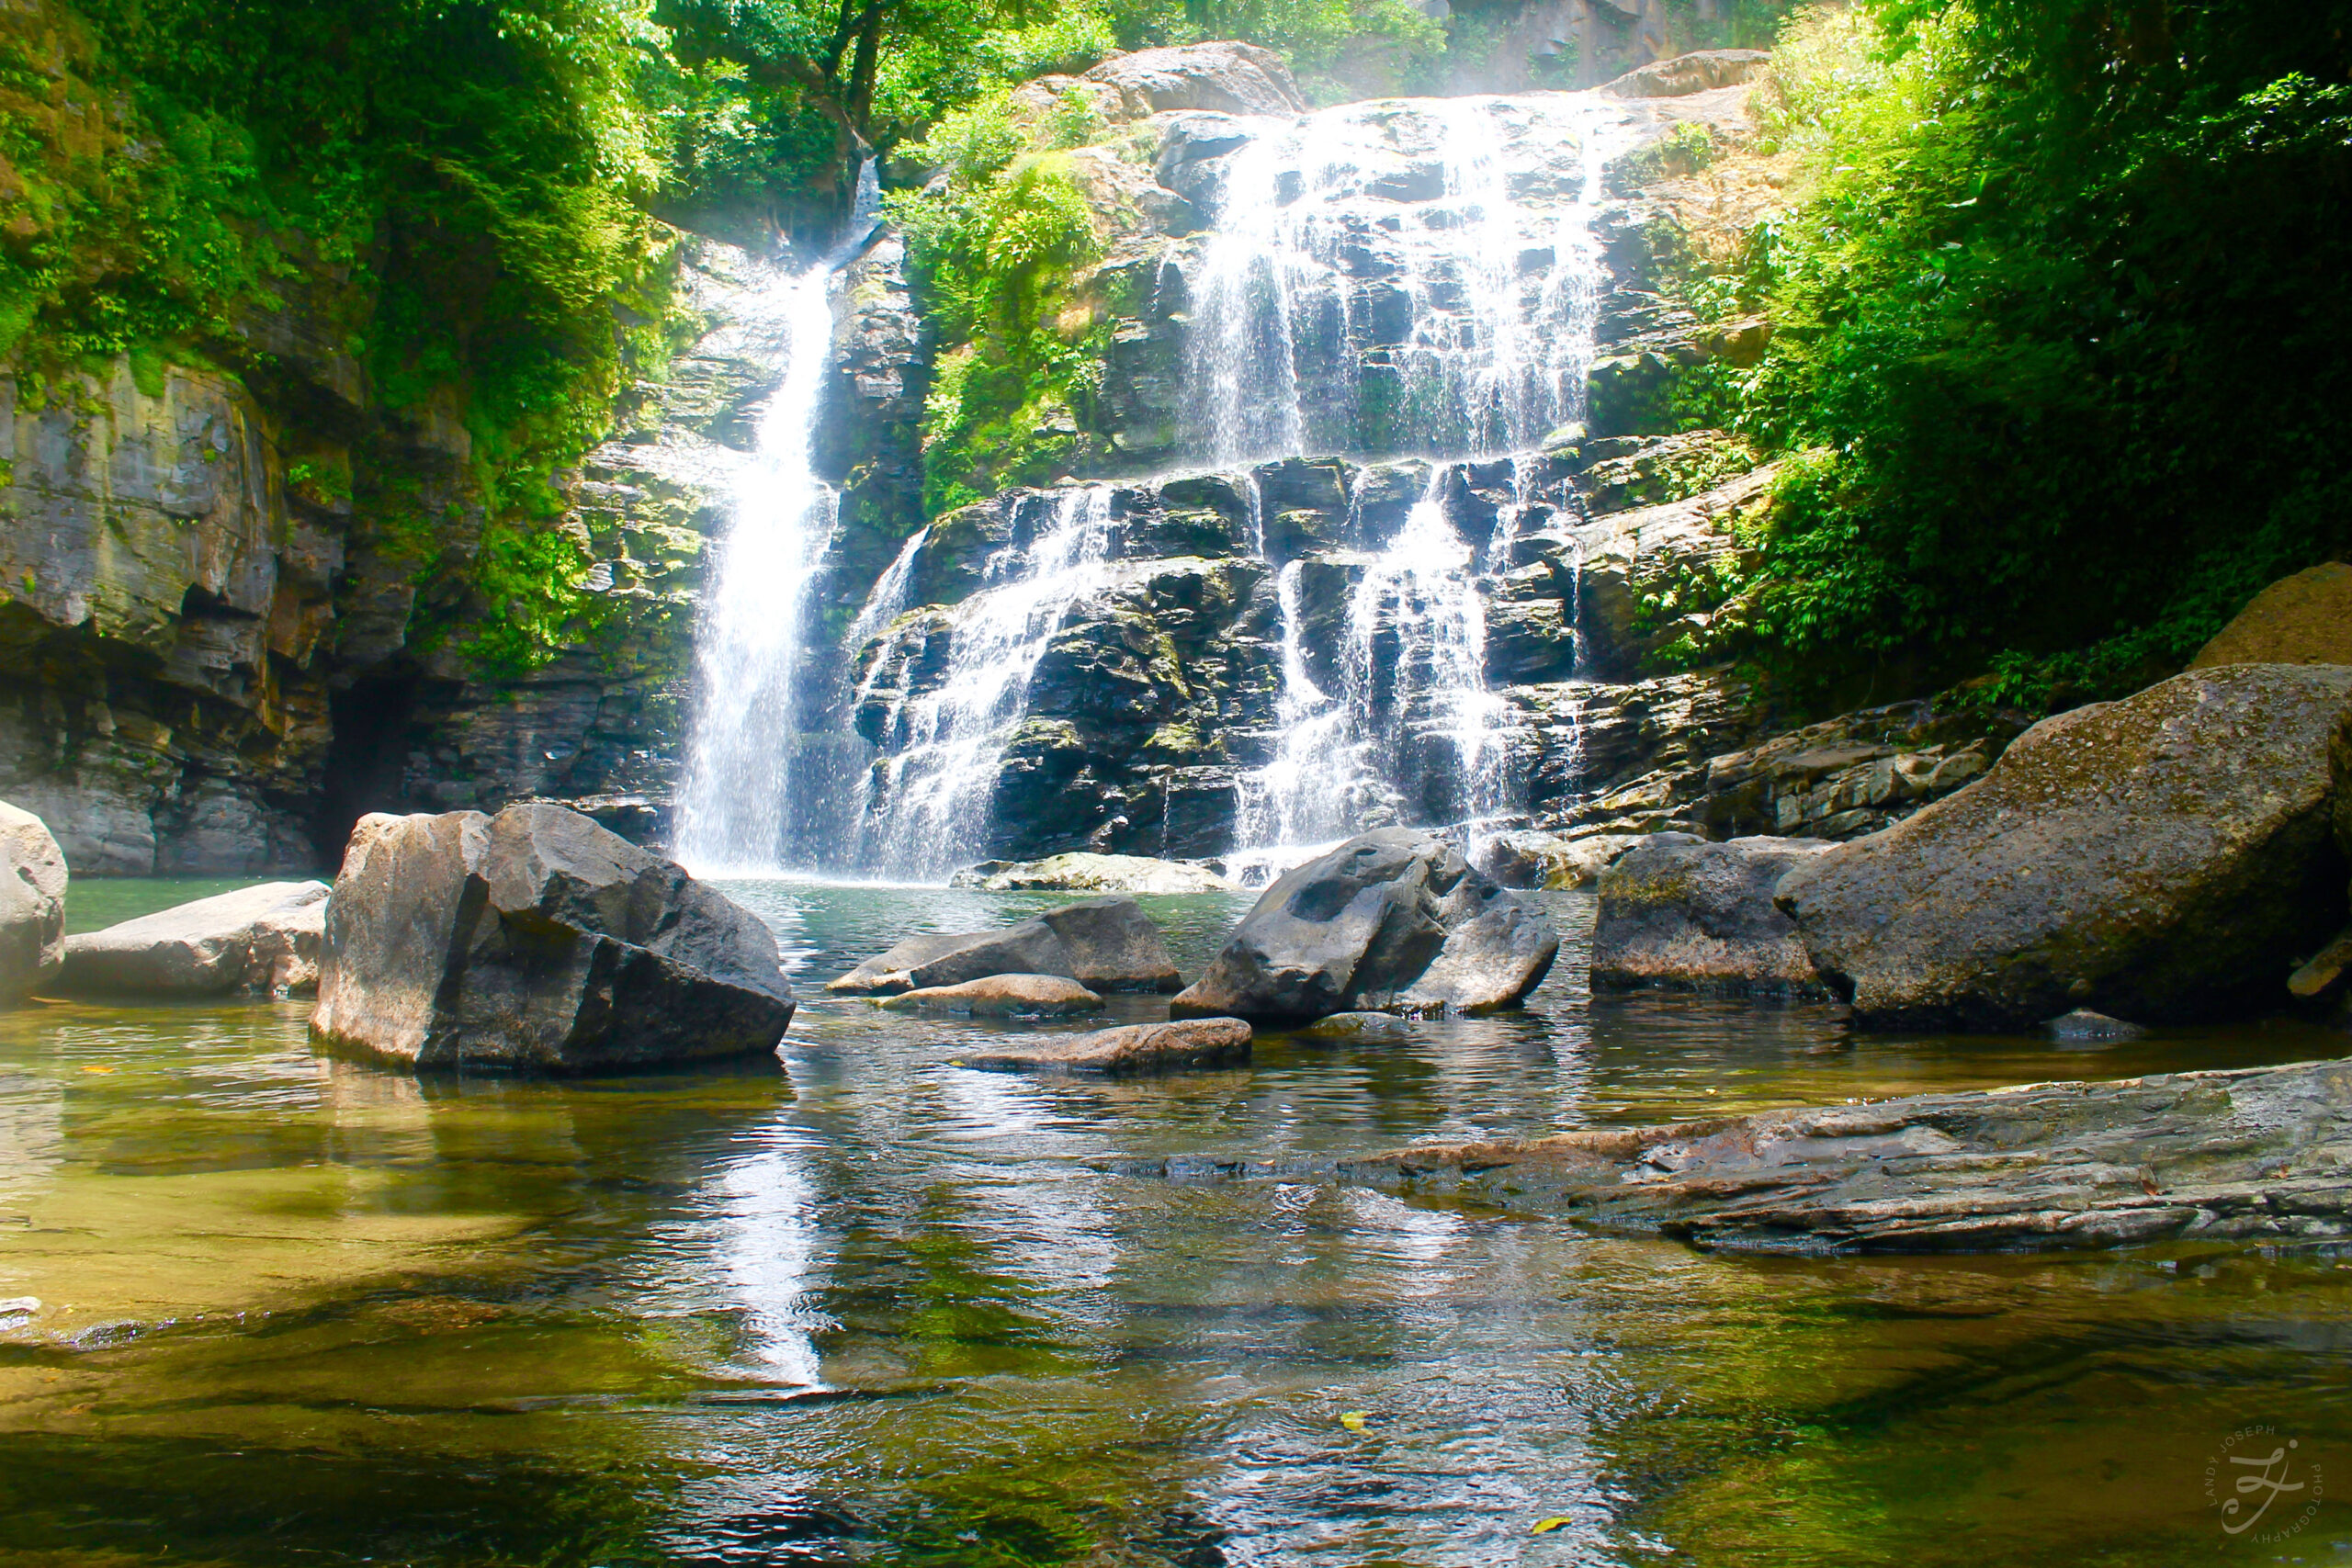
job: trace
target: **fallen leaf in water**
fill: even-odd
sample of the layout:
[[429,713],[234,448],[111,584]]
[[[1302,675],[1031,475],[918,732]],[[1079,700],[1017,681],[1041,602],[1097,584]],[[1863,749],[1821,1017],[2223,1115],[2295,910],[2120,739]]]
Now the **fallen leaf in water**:
[[1573,1522],[1566,1517],[1552,1517],[1537,1521],[1532,1528],[1531,1533],[1544,1533]]
[[85,1066],[82,1069],[85,1073],[93,1074],[111,1074],[115,1069],[110,1066]]
[[1342,1414],[1340,1417],[1340,1424],[1349,1430],[1361,1431],[1365,1429],[1368,1418],[1366,1413],[1359,1411],[1352,1411]]

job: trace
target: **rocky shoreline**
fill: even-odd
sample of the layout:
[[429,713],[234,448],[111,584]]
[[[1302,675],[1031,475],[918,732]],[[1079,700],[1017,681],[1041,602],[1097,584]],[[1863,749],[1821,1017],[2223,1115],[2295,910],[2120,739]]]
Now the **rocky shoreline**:
[[2109,1248],[2179,1239],[2307,1244],[2352,1236],[2352,1060],[1929,1095],[1657,1126],[1576,1132],[1545,1138],[1428,1145],[1356,1159],[1243,1164],[1204,1156],[1105,1162],[1120,1174],[1178,1180],[1261,1179],[1335,1180],[1418,1196],[1463,1198],[1623,1235],[1655,1235],[1708,1248],[1803,1254]]

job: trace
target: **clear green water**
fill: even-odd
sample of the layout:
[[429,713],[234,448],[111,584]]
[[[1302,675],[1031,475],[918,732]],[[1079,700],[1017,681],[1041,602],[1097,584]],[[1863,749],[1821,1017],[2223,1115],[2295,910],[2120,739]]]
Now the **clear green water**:
[[[0,1564],[630,1563],[1210,1564],[2190,1564],[2352,1559],[2352,1249],[1850,1261],[1710,1256],[1464,1206],[1302,1183],[1170,1185],[1097,1173],[1092,1157],[1215,1150],[1263,1157],[1888,1093],[2338,1054],[2343,1037],[2275,1028],[2064,1051],[2027,1041],[1850,1041],[1822,1013],[1652,998],[1588,999],[1577,976],[1589,903],[1559,898],[1571,945],[1526,1014],[1431,1025],[1408,1044],[1329,1049],[1266,1038],[1252,1069],[1146,1084],[1029,1080],[951,1066],[973,1029],[810,996],[775,1066],[571,1085],[412,1079],[310,1055],[300,1005],[118,1010],[57,1004],[0,1016],[0,1298],[39,1296],[37,1314],[0,1318]],[[812,980],[911,930],[1003,920],[1050,898],[745,884]],[[2294,1479],[2335,1489],[2297,1534],[2260,1542],[2312,1494],[2286,1494],[2255,1532],[2225,1536],[2203,1475],[2250,1424],[2296,1439]],[[1209,954],[1239,907],[1217,898],[1150,900],[1190,968]]]

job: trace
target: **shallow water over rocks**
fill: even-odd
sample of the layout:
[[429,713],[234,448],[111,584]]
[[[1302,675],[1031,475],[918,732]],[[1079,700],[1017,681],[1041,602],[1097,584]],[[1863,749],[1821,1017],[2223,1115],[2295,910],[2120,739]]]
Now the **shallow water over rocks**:
[[[1408,1041],[1316,1043],[1264,1032],[1250,1069],[1140,1082],[1015,1077],[954,1066],[962,1046],[1164,1017],[1165,998],[1114,997],[1100,1019],[1035,1024],[900,1016],[812,987],[913,931],[1006,923],[1059,901],[1051,896],[770,883],[731,888],[775,924],[806,998],[779,1066],[573,1084],[412,1078],[311,1055],[299,1004],[118,1010],[59,1003],[0,1018],[0,1563],[2176,1563],[2345,1559],[2352,1518],[2334,1499],[2289,1538],[2310,1494],[2283,1494],[2254,1532],[2225,1536],[2204,1475],[2245,1427],[2297,1438],[2298,1481],[2352,1474],[2352,1253],[2179,1247],[2104,1256],[1816,1260],[1705,1255],[1454,1204],[1306,1183],[1172,1184],[1104,1174],[1087,1161],[1211,1151],[1267,1159],[1941,1089],[2281,1061],[2341,1051],[2341,1037],[2293,1030],[2173,1032],[2086,1050],[2030,1040],[1849,1039],[1821,1009],[1583,992],[1586,896],[1554,896],[1569,945],[1525,1013],[1419,1024]],[[1147,898],[1189,977],[1216,949],[1242,899]]]

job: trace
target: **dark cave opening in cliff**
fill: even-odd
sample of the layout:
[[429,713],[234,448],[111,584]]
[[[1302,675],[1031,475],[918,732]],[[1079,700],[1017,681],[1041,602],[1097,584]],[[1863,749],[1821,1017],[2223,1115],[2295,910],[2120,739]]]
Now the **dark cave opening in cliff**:
[[314,822],[314,838],[329,874],[338,866],[354,824],[368,811],[410,809],[403,786],[408,750],[406,740],[417,698],[418,679],[413,675],[363,679],[331,698],[332,732]]

